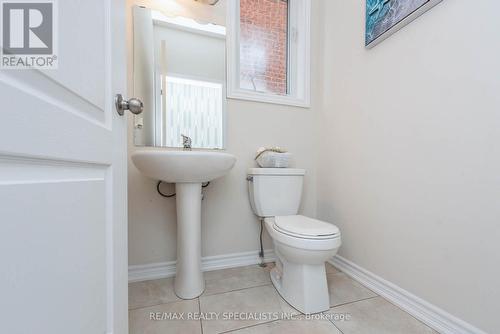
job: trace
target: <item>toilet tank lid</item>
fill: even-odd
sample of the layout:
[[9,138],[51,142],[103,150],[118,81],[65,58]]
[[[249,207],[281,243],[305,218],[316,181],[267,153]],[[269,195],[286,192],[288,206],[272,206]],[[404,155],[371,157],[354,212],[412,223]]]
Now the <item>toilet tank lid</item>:
[[306,171],[305,169],[287,168],[251,168],[249,169],[248,170],[248,175],[296,175],[301,176],[305,175]]

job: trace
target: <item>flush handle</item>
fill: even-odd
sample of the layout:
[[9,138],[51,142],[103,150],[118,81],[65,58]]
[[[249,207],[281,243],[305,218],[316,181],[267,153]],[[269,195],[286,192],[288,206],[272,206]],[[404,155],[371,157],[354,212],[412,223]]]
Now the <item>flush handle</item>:
[[246,180],[249,182],[253,182],[254,179],[253,176],[247,176]]

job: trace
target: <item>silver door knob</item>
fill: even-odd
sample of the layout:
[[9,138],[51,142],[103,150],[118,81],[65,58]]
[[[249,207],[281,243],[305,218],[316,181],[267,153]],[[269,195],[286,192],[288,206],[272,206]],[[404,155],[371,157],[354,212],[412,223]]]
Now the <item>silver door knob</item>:
[[125,110],[129,110],[132,113],[136,115],[142,113],[143,109],[144,106],[142,101],[136,98],[132,98],[128,100],[129,101],[125,100],[121,94],[117,94],[115,97],[115,105],[117,112],[120,116],[123,116]]

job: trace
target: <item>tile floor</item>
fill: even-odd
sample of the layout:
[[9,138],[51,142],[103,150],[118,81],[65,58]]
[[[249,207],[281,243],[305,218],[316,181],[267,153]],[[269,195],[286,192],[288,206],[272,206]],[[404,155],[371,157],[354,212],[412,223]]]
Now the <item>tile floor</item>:
[[283,333],[377,334],[402,333],[406,334],[429,333],[437,333],[408,314],[350,278],[327,263],[327,274],[330,293],[330,310],[321,314],[310,317],[305,317],[295,310],[282,299],[272,285],[269,276],[270,265],[266,268],[252,266],[214,271],[205,273],[206,289],[203,295],[193,300],[181,300],[173,293],[173,278],[129,284],[129,316],[130,334],[158,334],[181,333],[185,334],[248,333],[261,333],[268,334]]

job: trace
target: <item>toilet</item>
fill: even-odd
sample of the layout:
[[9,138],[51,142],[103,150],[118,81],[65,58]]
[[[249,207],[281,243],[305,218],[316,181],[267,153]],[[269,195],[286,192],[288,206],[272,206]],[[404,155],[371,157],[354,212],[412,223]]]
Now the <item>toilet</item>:
[[325,262],[336,254],[341,244],[341,235],[339,230],[335,225],[297,214],[299,209],[303,185],[303,179],[306,171],[302,169],[282,168],[250,168],[248,172],[248,185],[250,202],[254,213],[263,220],[266,228],[274,243],[276,258],[276,266],[270,271],[271,279],[273,284],[282,297],[293,307],[303,313],[308,314],[322,312],[329,309],[329,297],[325,266]]

